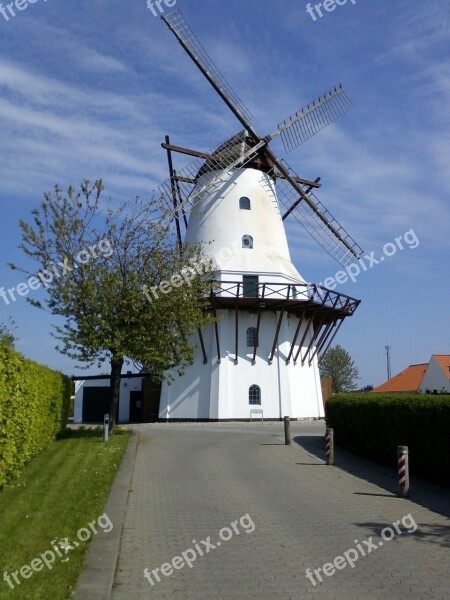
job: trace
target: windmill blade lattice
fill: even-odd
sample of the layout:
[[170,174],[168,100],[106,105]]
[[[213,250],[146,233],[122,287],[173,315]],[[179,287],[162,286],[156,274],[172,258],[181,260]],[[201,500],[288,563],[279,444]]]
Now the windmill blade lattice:
[[162,16],[162,19],[174,34],[185,50],[212,84],[236,115],[240,117],[242,122],[245,126],[253,120],[253,116],[220,72],[200,42],[191,29],[180,10],[177,9],[166,15]]
[[[315,211],[303,198],[299,203],[299,196],[288,180],[284,179],[277,179],[276,186],[277,197],[279,202],[299,223],[329,255],[340,264],[345,267],[355,262],[355,258],[359,258],[363,251],[355,241],[325,207],[313,193],[306,191],[305,186],[302,186],[308,198],[308,202],[315,207]],[[284,160],[283,165],[289,172],[292,177],[296,176]],[[295,208],[291,210],[294,204]]]
[[[200,165],[198,160],[193,162],[186,171],[178,175],[176,185],[191,184],[195,186],[177,207],[183,210],[187,202],[194,206],[197,199],[204,192],[212,193],[222,185],[233,169],[245,167],[256,155],[262,157],[280,173],[273,171],[273,176],[278,177],[278,188],[280,195],[280,201],[308,232],[335,260],[344,265],[348,265],[362,254],[361,249],[346,231],[320,202],[310,194],[310,190],[301,186],[297,180],[296,174],[282,161],[277,158],[267,144],[275,137],[281,134],[286,151],[290,151],[348,111],[352,106],[341,85],[335,88],[282,123],[272,135],[261,138],[250,123],[251,116],[248,110],[223,77],[191,29],[178,9],[162,18],[186,52],[244,127],[244,139],[234,136],[207,158],[204,164]],[[164,195],[173,198],[173,179],[160,188]],[[253,141],[250,148],[244,149],[246,133]],[[211,175],[199,179],[203,175]]]
[[339,85],[303,108],[282,123],[278,125],[285,150],[288,153],[293,150],[352,109],[353,106],[342,85]]

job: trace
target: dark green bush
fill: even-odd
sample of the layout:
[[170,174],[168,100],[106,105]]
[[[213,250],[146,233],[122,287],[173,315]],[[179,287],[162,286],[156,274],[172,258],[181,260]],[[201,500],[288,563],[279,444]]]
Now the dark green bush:
[[337,445],[359,455],[391,467],[396,468],[396,460],[397,446],[406,444],[409,448],[410,468],[411,473],[437,483],[450,485],[450,395],[439,396],[412,394],[340,394],[332,396],[326,403],[326,416],[327,426],[334,429],[335,441]]
[[23,467],[34,456],[46,447],[66,425],[69,414],[73,382],[67,377],[27,359],[10,347],[0,343],[0,489],[11,479],[19,475]]

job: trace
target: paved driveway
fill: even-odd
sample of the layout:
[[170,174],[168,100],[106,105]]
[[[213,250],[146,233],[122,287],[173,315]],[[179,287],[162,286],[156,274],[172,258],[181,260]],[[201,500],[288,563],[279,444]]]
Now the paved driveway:
[[348,600],[377,599],[450,599],[450,501],[441,488],[415,483],[415,501],[397,499],[395,473],[337,451],[337,467],[326,467],[319,458],[323,441],[323,425],[314,423],[292,424],[292,433],[301,445],[284,446],[283,424],[258,425],[190,424],[140,426],[138,445],[122,533],[121,546],[112,599],[199,600],[296,600],[312,598]]

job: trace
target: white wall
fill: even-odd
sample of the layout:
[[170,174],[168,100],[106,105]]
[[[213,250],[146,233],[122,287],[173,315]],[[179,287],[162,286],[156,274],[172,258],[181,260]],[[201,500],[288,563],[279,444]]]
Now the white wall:
[[207,365],[203,364],[203,356],[200,346],[198,334],[193,334],[192,343],[198,345],[195,351],[194,366],[186,368],[184,376],[180,378],[176,370],[171,373],[174,379],[170,384],[164,381],[162,385],[159,418],[164,419],[176,418],[181,419],[195,418],[200,419],[209,419],[210,405],[209,407],[211,371],[211,356],[213,337],[213,328],[209,327],[202,332],[206,353],[209,358]]
[[449,379],[445,374],[440,366],[434,357],[432,357],[429,363],[419,388],[419,392],[424,393],[428,388],[432,393],[435,389],[440,393],[444,387],[446,392],[450,394],[450,383]]
[[[242,273],[268,274],[273,283],[274,276],[282,275],[290,281],[304,281],[301,277],[291,261],[283,222],[275,195],[274,184],[268,175],[255,169],[247,168],[237,170],[226,177],[226,181],[217,187],[213,193],[202,193],[190,216],[186,237],[186,241],[193,244],[201,243],[205,254],[215,260],[218,270],[225,274]],[[242,237],[247,234],[253,236],[254,249],[242,248]],[[251,210],[240,210],[238,201],[243,195],[251,200]]]
[[[294,418],[323,416],[322,393],[316,359],[311,366],[292,363],[286,366],[286,360],[298,321],[295,317],[283,319],[276,350],[272,364],[268,363],[275,335],[279,313],[269,312],[262,313],[256,362],[252,364],[253,348],[246,348],[246,329],[257,325],[257,314],[239,310],[239,327],[238,362],[235,364],[235,310],[218,310],[220,317],[219,328],[221,363],[217,360],[214,327],[209,325],[204,333],[208,364],[204,365],[200,348],[196,349],[194,365],[186,369],[184,376],[180,378],[175,374],[175,381],[170,385],[163,382],[159,417],[163,419],[248,419],[253,406],[249,405],[248,394],[251,385],[256,384],[261,388],[263,418],[278,419],[288,415]],[[224,180],[202,194],[191,213],[185,241],[194,244],[203,243],[203,251],[209,257],[214,259],[218,270],[217,278],[222,281],[242,282],[244,274],[259,275],[259,282],[285,284],[271,298],[286,297],[286,284],[305,282],[291,261],[285,231],[272,180],[266,173],[250,168],[230,172]],[[242,236],[247,234],[253,237],[253,249],[242,248]],[[239,200],[243,195],[251,200],[251,210],[240,210]],[[222,296],[236,296],[236,286],[231,290]],[[206,178],[200,178],[198,185],[206,184]],[[305,351],[310,341],[309,335],[305,343]],[[304,324],[298,340],[306,329]],[[303,286],[298,292],[305,294]]]
[[140,391],[142,388],[142,378],[125,378],[127,377],[121,379],[120,393],[119,412],[119,423],[129,423],[130,396],[130,391]]
[[[129,422],[130,391],[140,391],[142,388],[142,377],[136,377],[132,378],[121,378],[119,402],[119,423],[125,423]],[[103,379],[83,380],[77,380],[75,383],[74,421],[74,423],[82,423],[83,405],[83,393],[84,387],[106,387],[110,385],[110,378]]]
[[[286,415],[295,418],[324,417],[320,380],[316,358],[309,368],[307,360],[302,368],[300,359],[295,366],[293,360],[286,366],[286,361],[298,321],[296,317],[283,318],[276,350],[272,364],[268,363],[280,313],[267,312],[262,314],[259,335],[259,343],[255,364],[252,364],[253,348],[246,348],[246,331],[248,327],[256,327],[258,315],[243,311],[239,312],[239,361],[235,365],[235,311],[219,311],[219,331],[221,355],[221,364],[217,359],[214,328],[209,325],[204,335],[208,364],[204,366],[200,349],[196,351],[194,365],[187,368],[183,377],[177,379],[170,385],[163,382],[159,417],[163,419],[250,419],[250,409],[260,407],[249,405],[248,394],[251,385],[256,384],[261,388],[261,407],[266,419],[279,419]],[[309,335],[302,350],[304,354],[310,340]],[[298,341],[305,331],[306,322],[302,327]]]

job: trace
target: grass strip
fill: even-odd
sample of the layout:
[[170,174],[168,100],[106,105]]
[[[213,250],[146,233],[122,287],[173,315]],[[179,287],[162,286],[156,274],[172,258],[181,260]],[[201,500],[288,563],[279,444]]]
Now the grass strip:
[[[125,430],[117,430],[107,443],[103,443],[101,430],[67,430],[53,443],[28,464],[20,477],[5,487],[0,493],[0,599],[31,600],[68,600],[79,576],[90,541],[96,535],[107,535],[110,528],[107,518],[100,519],[131,433]],[[51,550],[55,557],[54,563],[50,562],[51,554],[46,554],[50,567],[43,562],[41,554]],[[41,559],[42,567],[38,572],[39,562],[34,563],[35,571],[30,566],[33,559]],[[13,589],[4,578],[4,572],[8,572]],[[19,585],[12,574],[18,571]],[[24,568],[21,575],[20,568],[27,564],[29,569]],[[62,553],[59,557],[55,547]],[[95,520],[95,526],[89,526]]]

